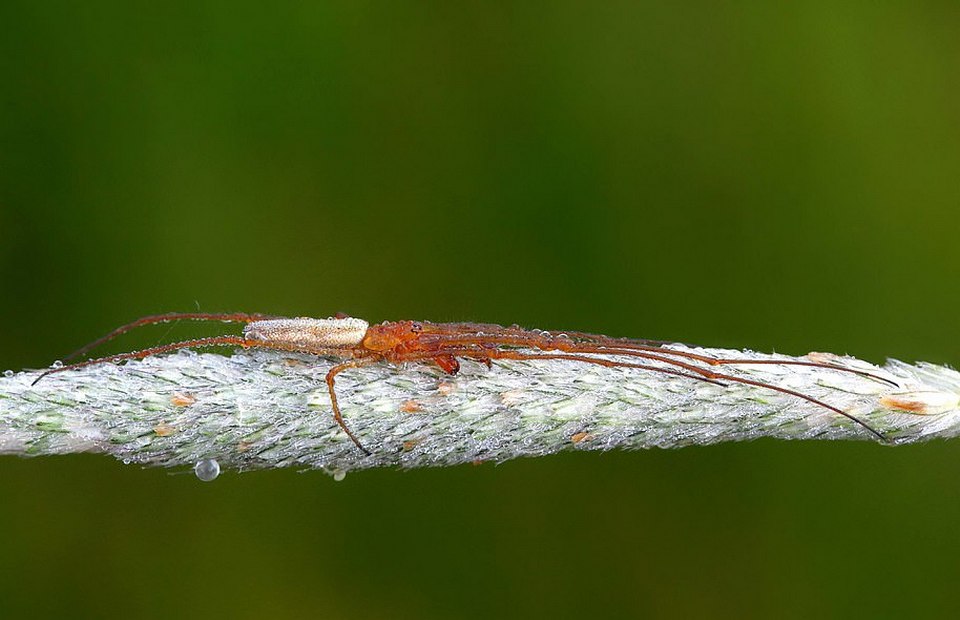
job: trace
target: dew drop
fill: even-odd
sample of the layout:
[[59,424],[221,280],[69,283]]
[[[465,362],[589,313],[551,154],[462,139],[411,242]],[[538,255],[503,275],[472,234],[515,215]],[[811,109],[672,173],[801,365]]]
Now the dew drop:
[[58,368],[62,368],[64,363],[60,360],[55,360],[51,365],[51,367],[56,369]]
[[220,475],[220,466],[216,459],[204,459],[197,462],[194,467],[194,472],[197,478],[204,482],[209,482],[214,480]]
[[12,370],[8,370],[10,369],[4,371],[4,376],[10,378],[8,377],[13,377],[15,374],[16,373]]
[[337,469],[333,472],[332,476],[334,481],[339,482],[344,480],[346,476],[346,471]]

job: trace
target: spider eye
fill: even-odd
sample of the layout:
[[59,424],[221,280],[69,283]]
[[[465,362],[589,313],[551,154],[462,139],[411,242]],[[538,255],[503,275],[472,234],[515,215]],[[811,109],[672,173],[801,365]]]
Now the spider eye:
[[422,332],[423,328],[423,327],[421,323],[414,322],[416,323],[412,323],[410,330],[413,333],[417,334]]

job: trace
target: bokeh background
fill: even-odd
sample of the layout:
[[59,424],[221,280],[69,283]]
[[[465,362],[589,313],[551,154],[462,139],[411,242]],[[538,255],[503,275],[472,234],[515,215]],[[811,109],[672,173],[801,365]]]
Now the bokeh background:
[[[803,354],[811,350],[958,364],[960,245],[960,6],[953,2],[607,2],[603,3],[151,2],[68,3],[4,1],[0,10],[0,368],[37,368],[136,316],[166,311],[237,310],[324,317],[340,310],[369,319],[479,320]],[[4,617],[367,617],[762,616],[797,617],[938,615],[956,607],[960,566],[960,442],[891,448],[868,444],[761,442],[638,453],[580,454],[448,470],[357,472],[338,484],[319,472],[225,473],[211,485],[166,471],[138,469],[92,455],[30,460],[0,458],[0,614]],[[197,326],[179,325],[129,336],[114,351],[198,334]]]

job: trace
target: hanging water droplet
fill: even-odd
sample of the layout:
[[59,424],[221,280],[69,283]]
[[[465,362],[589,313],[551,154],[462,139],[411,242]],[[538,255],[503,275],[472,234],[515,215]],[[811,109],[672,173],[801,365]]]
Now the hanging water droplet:
[[62,368],[64,363],[60,360],[55,360],[51,365],[52,368]]
[[4,371],[4,376],[10,378],[8,377],[13,377],[15,374],[16,373],[12,370],[8,370],[10,369]]
[[344,480],[346,476],[346,471],[337,469],[333,472],[332,476],[334,481],[339,482]]
[[194,467],[194,472],[197,478],[202,481],[207,482],[215,480],[220,475],[220,466],[216,459],[204,459],[197,462]]

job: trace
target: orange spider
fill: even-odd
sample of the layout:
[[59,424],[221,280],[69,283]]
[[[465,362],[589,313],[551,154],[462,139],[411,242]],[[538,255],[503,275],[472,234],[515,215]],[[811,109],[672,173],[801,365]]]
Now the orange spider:
[[[370,454],[344,422],[335,393],[335,377],[345,370],[383,361],[396,364],[413,361],[431,361],[448,374],[456,374],[460,367],[459,358],[472,359],[492,367],[492,360],[565,360],[608,367],[626,367],[689,378],[724,386],[726,382],[755,386],[803,399],[849,419],[884,441],[882,434],[855,416],[836,407],[795,390],[764,382],[719,372],[711,368],[729,365],[788,365],[817,367],[855,374],[898,386],[892,381],[868,372],[831,363],[796,360],[761,360],[738,358],[722,358],[664,347],[669,342],[616,338],[579,332],[551,332],[479,323],[435,323],[407,320],[370,325],[364,320],[340,314],[326,319],[281,317],[246,313],[201,313],[197,312],[147,316],[120,327],[70,355],[67,359],[78,356],[136,327],[185,319],[246,323],[241,336],[226,335],[182,341],[57,367],[44,372],[33,383],[50,374],[101,363],[144,358],[152,355],[188,348],[215,346],[233,346],[268,349],[341,358],[325,375],[335,421],[360,450]],[[596,355],[632,357],[664,364],[671,367],[607,359]]]

